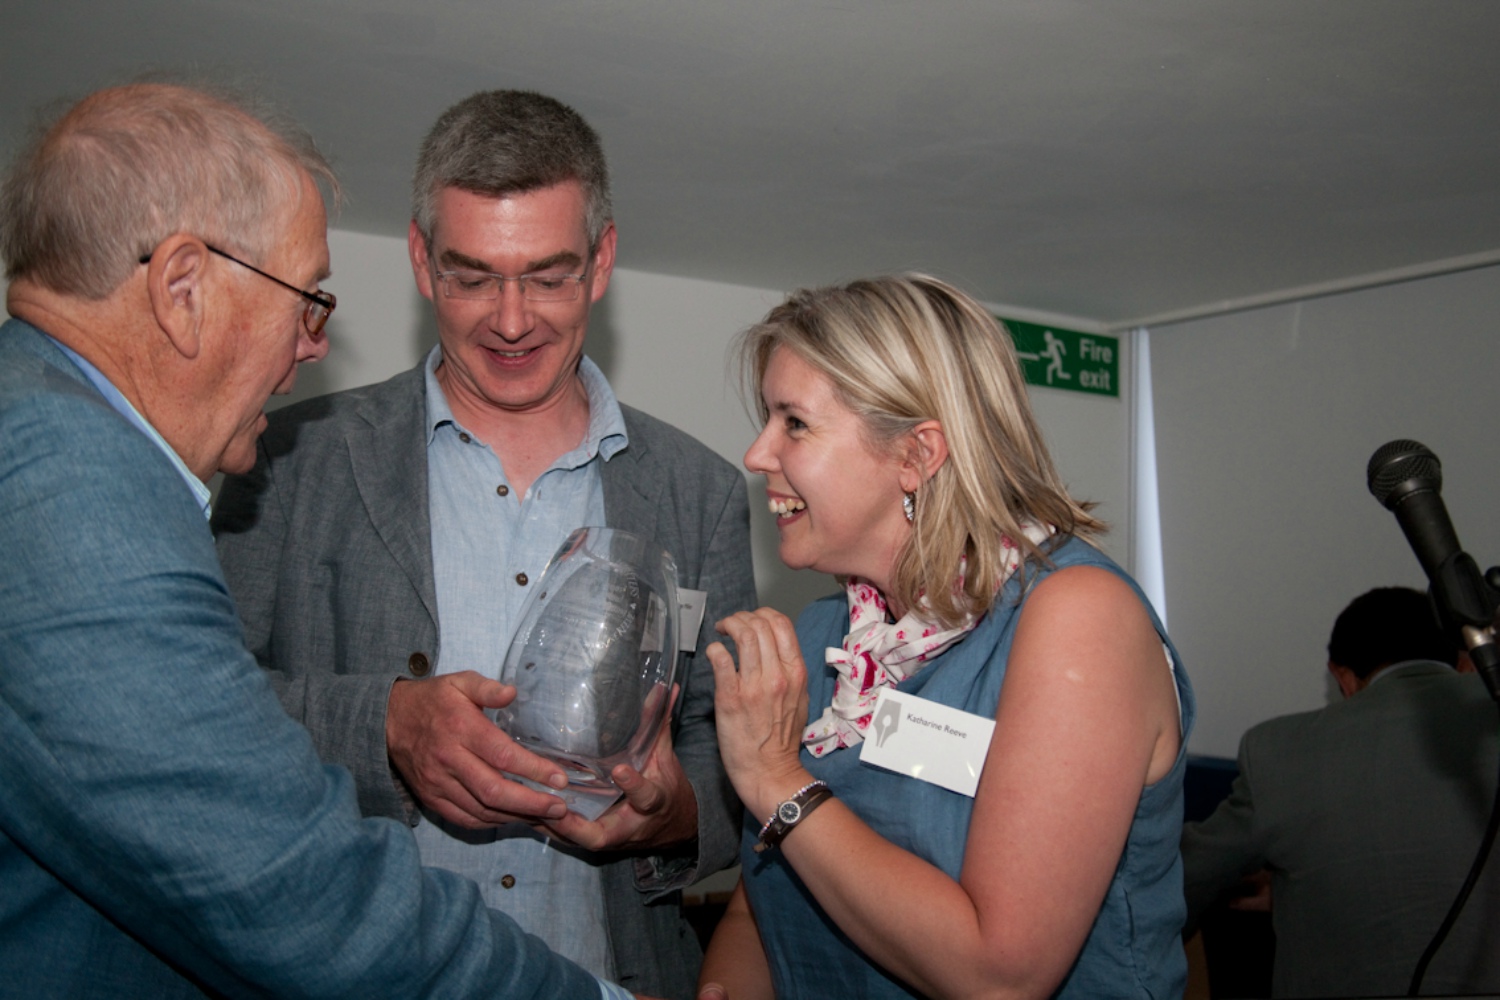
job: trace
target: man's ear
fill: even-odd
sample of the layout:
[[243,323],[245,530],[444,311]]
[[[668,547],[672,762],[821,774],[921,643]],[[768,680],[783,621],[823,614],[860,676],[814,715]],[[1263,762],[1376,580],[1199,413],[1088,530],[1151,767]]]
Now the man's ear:
[[591,303],[598,301],[606,291],[613,271],[617,241],[617,232],[614,223],[610,222],[601,235],[594,253],[590,298]]
[[1357,693],[1365,686],[1363,681],[1358,677],[1352,669],[1336,664],[1330,661],[1327,666],[1342,694],[1346,699]]
[[147,265],[147,288],[148,298],[157,324],[178,353],[186,359],[196,358],[201,348],[201,335],[204,316],[205,276],[210,254],[202,240],[187,234],[175,234],[158,244]]
[[408,244],[409,256],[415,280],[420,293],[430,301],[434,301],[434,293],[432,269],[429,263],[429,249],[415,219],[410,222],[408,233]]
[[927,420],[918,424],[910,433],[902,480],[903,488],[914,492],[933,477],[947,459],[949,454],[946,436],[941,424],[935,420]]

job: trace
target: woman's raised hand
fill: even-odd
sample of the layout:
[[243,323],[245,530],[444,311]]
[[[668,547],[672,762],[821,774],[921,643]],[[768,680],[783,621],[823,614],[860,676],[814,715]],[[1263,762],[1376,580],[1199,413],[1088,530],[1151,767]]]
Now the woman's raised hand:
[[721,642],[710,645],[707,652],[715,672],[717,729],[721,757],[738,794],[755,815],[768,814],[777,803],[811,779],[797,759],[807,718],[806,672],[792,622],[774,609],[762,608],[752,612],[739,612],[716,623],[716,629],[735,643],[739,665]]

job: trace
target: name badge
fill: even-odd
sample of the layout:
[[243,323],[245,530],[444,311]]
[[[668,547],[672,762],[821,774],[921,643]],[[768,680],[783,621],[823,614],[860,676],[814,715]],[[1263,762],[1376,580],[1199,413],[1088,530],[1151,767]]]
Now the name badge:
[[932,783],[970,797],[974,797],[989,748],[995,723],[989,719],[889,688],[879,690],[870,726],[861,745],[860,761]]
[[700,628],[705,613],[707,592],[679,587],[677,591],[678,595],[678,647],[680,652],[692,653],[696,650]]

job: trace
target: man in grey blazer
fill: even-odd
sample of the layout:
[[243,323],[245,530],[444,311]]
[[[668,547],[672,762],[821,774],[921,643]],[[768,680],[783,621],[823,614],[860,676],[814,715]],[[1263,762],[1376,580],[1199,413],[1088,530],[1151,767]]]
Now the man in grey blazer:
[[[1425,594],[1405,588],[1379,588],[1359,597],[1337,618],[1329,644],[1329,668],[1344,698],[1320,710],[1273,719],[1248,730],[1241,743],[1238,774],[1230,795],[1206,821],[1186,826],[1182,844],[1190,924],[1243,875],[1270,868],[1272,917],[1276,940],[1272,995],[1280,997],[1404,996],[1415,968],[1461,886],[1479,843],[1495,792],[1500,716],[1478,676],[1453,670],[1454,649],[1437,628]],[[1495,919],[1500,913],[1500,872],[1492,862],[1426,974],[1422,992],[1441,995],[1500,992],[1500,949],[1495,948]]]
[[[691,997],[702,954],[680,911],[680,888],[733,862],[738,840],[738,804],[719,761],[712,717],[712,672],[703,653],[720,618],[755,604],[745,483],[738,471],[686,434],[617,402],[602,374],[582,353],[589,310],[609,285],[616,245],[604,162],[596,134],[572,109],[538,94],[500,91],[476,94],[445,112],[422,145],[408,243],[417,287],[433,304],[441,343],[423,363],[385,383],[317,399],[273,413],[253,473],[226,481],[213,518],[219,552],[253,650],[292,716],[306,724],[322,757],[353,772],[364,812],[413,822],[424,860],[474,877],[484,897],[569,958],[640,993]],[[510,780],[513,773],[555,784],[562,772],[512,744],[481,712],[511,696],[495,678],[531,586],[569,530],[599,522],[653,537],[676,558],[680,586],[707,594],[695,652],[686,654],[673,726],[641,771],[616,770],[625,799],[593,823],[564,811],[561,800]]]

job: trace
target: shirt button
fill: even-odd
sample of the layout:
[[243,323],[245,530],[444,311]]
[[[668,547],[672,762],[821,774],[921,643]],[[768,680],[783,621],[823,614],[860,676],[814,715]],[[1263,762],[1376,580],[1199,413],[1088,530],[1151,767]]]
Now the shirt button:
[[519,586],[526,586],[529,581],[528,575],[523,572],[516,574],[515,580]]
[[516,880],[514,876],[506,873],[500,880],[503,888],[510,889],[515,886]]
[[419,652],[413,652],[408,659],[408,668],[411,674],[418,677],[423,677],[429,674],[431,669],[430,661],[426,654]]
[[507,485],[501,483],[496,490],[497,494],[502,497],[508,496],[510,491]]
[[470,443],[471,439],[469,435],[464,432],[460,432],[459,437],[460,441],[466,444]]

